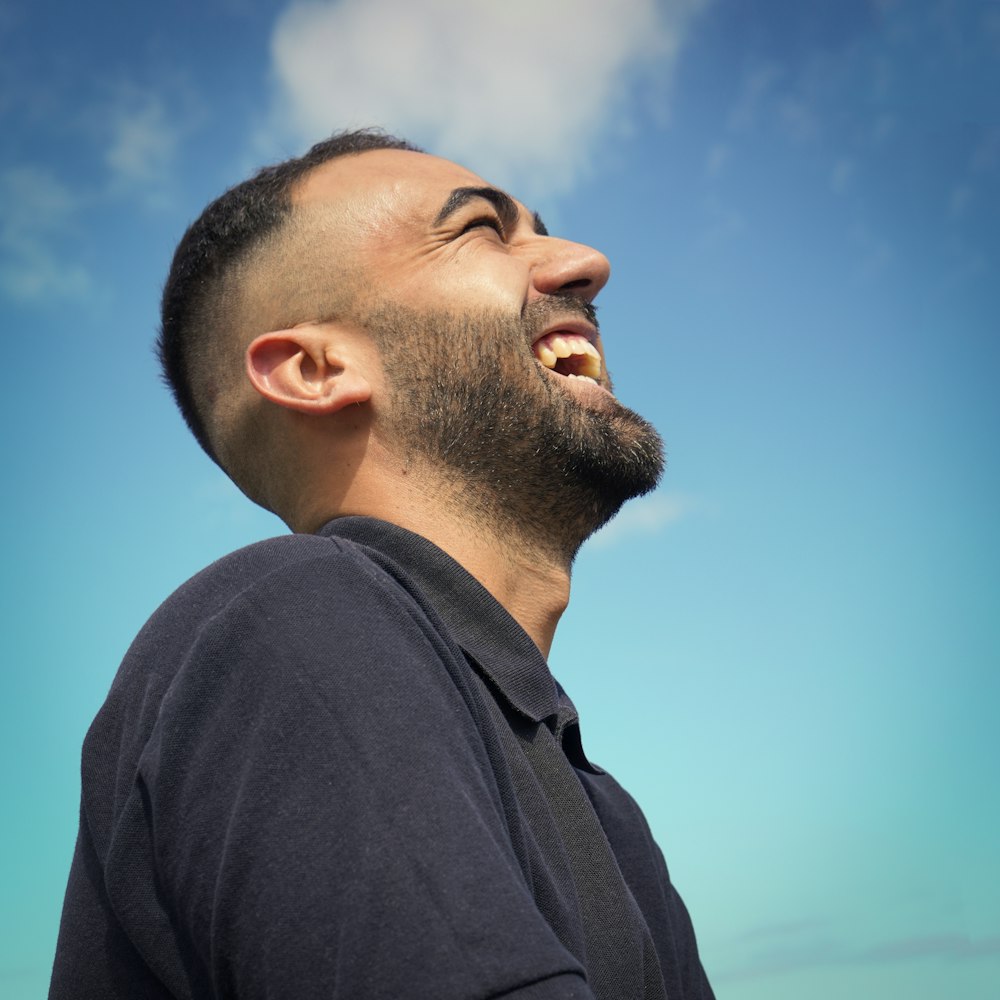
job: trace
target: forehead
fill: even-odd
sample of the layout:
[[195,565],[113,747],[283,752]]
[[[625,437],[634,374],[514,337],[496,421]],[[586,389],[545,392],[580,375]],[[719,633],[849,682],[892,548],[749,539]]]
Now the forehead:
[[402,150],[376,150],[339,157],[315,168],[295,187],[292,199],[295,206],[308,210],[335,210],[346,214],[366,217],[372,224],[380,217],[421,217],[428,213],[434,218],[452,191],[458,187],[480,187],[487,184],[484,180],[458,164],[432,155]]

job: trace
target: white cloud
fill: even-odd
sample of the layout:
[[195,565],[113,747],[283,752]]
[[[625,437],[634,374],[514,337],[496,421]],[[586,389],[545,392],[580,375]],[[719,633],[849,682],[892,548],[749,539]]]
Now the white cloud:
[[620,121],[628,84],[646,73],[661,81],[673,66],[691,18],[708,0],[505,0],[342,0],[335,2],[295,2],[279,17],[271,43],[277,88],[274,128],[312,142],[340,128],[379,124],[506,185],[514,181],[536,192],[566,190],[586,166],[595,143]]
[[670,493],[654,493],[648,496],[632,501],[607,525],[592,537],[589,544],[598,547],[607,547],[617,544],[626,538],[657,535],[668,525],[676,521],[690,511],[694,505],[689,498]]
[[51,174],[42,169],[15,167],[0,173],[0,290],[12,299],[24,302],[58,298],[77,298],[91,292],[91,278],[86,269],[77,262],[66,259],[59,246],[62,236],[70,229],[81,206],[75,196]]

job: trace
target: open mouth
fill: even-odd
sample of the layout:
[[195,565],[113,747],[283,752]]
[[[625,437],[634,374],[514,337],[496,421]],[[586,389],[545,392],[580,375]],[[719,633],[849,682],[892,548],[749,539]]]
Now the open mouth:
[[583,335],[563,330],[557,330],[540,337],[532,347],[536,358],[543,366],[562,376],[582,378],[597,382],[601,375],[602,367],[600,354],[595,346]]

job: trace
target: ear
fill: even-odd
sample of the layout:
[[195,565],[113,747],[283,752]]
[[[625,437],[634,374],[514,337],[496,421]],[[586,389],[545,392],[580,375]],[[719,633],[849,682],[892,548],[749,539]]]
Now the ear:
[[249,346],[246,353],[247,374],[253,386],[263,397],[280,406],[307,414],[320,415],[334,413],[351,404],[365,402],[371,397],[371,385],[348,354],[338,350],[327,330],[312,325],[261,334]]

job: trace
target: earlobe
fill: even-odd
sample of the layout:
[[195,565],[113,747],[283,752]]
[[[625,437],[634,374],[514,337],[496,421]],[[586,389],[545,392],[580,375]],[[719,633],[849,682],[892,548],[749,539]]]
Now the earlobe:
[[351,404],[366,402],[372,393],[370,383],[348,357],[342,355],[316,327],[297,327],[291,329],[266,333],[256,338],[249,346],[246,353],[246,367],[249,380],[260,395],[279,406],[309,414],[320,415],[334,413]]

